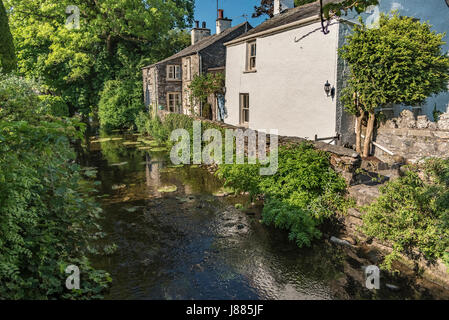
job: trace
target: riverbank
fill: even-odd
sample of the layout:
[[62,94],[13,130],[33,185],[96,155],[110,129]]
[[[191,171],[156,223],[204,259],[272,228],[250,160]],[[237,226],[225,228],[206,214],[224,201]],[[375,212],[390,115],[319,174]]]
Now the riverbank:
[[[115,243],[118,248],[107,256],[99,257],[93,261],[95,266],[108,271],[113,279],[111,290],[105,299],[449,299],[447,294],[431,284],[423,283],[413,275],[381,273],[381,290],[371,291],[365,287],[363,268],[374,261],[363,251],[336,245],[327,240],[314,242],[310,248],[299,249],[296,244],[288,240],[286,232],[261,223],[262,203],[251,204],[247,196],[224,195],[221,182],[206,170],[195,166],[173,166],[170,162],[167,151],[153,151],[162,146],[150,147],[155,140],[134,135],[111,135],[92,138],[89,152],[82,158],[83,166],[95,168],[99,171],[97,177],[100,182],[97,198],[101,201],[105,219],[100,223],[108,235],[105,241]],[[167,186],[176,186],[169,192],[158,191]],[[394,285],[400,289],[388,288],[386,284]],[[236,209],[236,204],[242,204],[244,209]]]

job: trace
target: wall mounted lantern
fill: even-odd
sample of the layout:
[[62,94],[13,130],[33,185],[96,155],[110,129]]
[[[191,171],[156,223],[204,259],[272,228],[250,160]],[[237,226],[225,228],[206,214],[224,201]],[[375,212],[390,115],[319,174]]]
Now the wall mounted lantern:
[[324,84],[324,89],[327,96],[329,97],[331,92],[331,86],[329,82],[327,80],[325,86]]
[[335,96],[335,87],[331,86],[331,85],[328,80],[327,80],[324,86],[324,90],[327,96],[328,97],[332,97],[333,100]]

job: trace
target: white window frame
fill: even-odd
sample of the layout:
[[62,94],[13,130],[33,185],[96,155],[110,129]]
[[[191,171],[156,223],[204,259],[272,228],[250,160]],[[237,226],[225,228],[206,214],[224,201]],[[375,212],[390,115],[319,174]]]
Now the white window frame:
[[167,80],[172,81],[178,81],[182,80],[181,76],[181,66],[179,65],[167,65]]
[[[239,121],[240,125],[248,125],[249,123],[249,119],[250,115],[249,113],[250,107],[249,94],[247,93],[240,93],[239,96],[239,112],[240,116],[239,117]],[[247,111],[248,119],[248,121],[245,121],[245,111]]]
[[181,92],[167,92],[167,109],[169,112],[176,113],[181,113],[182,105],[182,96]]
[[[256,71],[257,61],[257,42],[255,41],[249,41],[251,42],[247,42],[247,50],[246,54],[247,56],[246,67],[246,71]],[[254,47],[254,51],[253,49]]]

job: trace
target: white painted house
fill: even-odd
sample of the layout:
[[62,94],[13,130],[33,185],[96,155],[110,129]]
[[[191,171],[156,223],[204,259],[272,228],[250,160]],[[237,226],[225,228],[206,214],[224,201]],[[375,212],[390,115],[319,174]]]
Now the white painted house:
[[[347,65],[338,56],[338,48],[344,44],[346,36],[350,33],[353,25],[352,18],[331,21],[326,35],[322,31],[319,2],[308,4],[294,9],[294,0],[275,0],[275,16],[243,35],[225,44],[227,48],[226,75],[226,105],[228,117],[224,121],[229,124],[247,126],[252,129],[259,130],[277,129],[280,135],[305,137],[309,139],[333,137],[339,135],[341,144],[353,144],[354,134],[354,119],[343,110],[339,97],[348,69]],[[392,9],[400,9],[419,18],[432,16],[429,6],[438,4],[439,12],[434,12],[433,16],[439,32],[444,29],[449,32],[449,9],[446,4],[446,0],[399,0],[400,5],[393,0],[380,0],[380,6],[372,8],[362,17],[375,21],[381,12],[388,12]],[[445,111],[449,100],[448,94],[437,98],[440,110]],[[416,10],[405,10],[406,4],[416,3]],[[430,114],[428,105],[421,110],[426,114]],[[327,93],[324,88],[327,82],[330,86]]]
[[309,139],[335,137],[338,131],[336,126],[337,112],[337,96],[324,92],[325,84],[329,83],[333,94],[337,85],[337,75],[339,36],[340,23],[335,21],[329,27],[329,34],[323,35],[319,15],[320,7],[318,2],[295,8],[293,0],[275,0],[275,16],[238,38],[225,44],[227,48],[226,77],[226,105],[228,116],[225,122],[234,125],[245,125],[252,129],[261,130],[277,129],[280,135],[305,137]]

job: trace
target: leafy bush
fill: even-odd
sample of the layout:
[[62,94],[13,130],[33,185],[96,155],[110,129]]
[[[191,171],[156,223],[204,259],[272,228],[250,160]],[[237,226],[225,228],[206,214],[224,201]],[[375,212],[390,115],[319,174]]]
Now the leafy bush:
[[[10,113],[9,108],[15,106],[20,110],[38,110],[40,101],[36,97],[31,85],[16,78],[0,82],[2,105],[6,107],[0,118],[0,298],[5,299],[75,299],[100,298],[110,281],[110,276],[103,271],[92,268],[87,257],[90,241],[98,237],[99,227],[96,223],[102,210],[87,194],[94,190],[86,183],[82,183],[83,176],[79,166],[74,161],[75,155],[70,146],[70,139],[82,137],[82,126],[79,122],[69,119],[47,121],[45,115],[34,114],[35,118],[31,119],[31,112],[19,122],[20,114]],[[81,273],[81,286],[79,290],[69,291],[65,289],[65,267],[72,264],[79,266]],[[9,84],[21,84],[17,91],[7,89]]]
[[325,152],[317,150],[309,143],[298,144],[279,148],[279,167],[277,173],[271,176],[260,176],[258,170],[261,165],[220,165],[217,175],[225,181],[225,185],[234,189],[239,192],[244,191],[249,192],[252,198],[258,194],[264,194],[266,199],[263,211],[263,221],[267,224],[272,224],[279,228],[290,230],[289,238],[295,241],[299,246],[310,245],[312,240],[321,236],[318,226],[327,218],[331,217],[338,212],[344,213],[352,202],[344,198],[346,187],[345,181],[330,167],[329,155]]
[[39,107],[40,105],[39,97],[34,93],[39,88],[37,84],[16,76],[0,75],[0,119],[12,121],[19,120],[34,120],[41,111]]
[[140,111],[145,110],[141,100],[141,88],[135,86],[132,81],[110,80],[105,85],[103,90],[100,95],[99,108],[99,115],[101,128],[106,130],[119,129],[128,129],[132,127],[135,119],[139,112]]
[[67,105],[60,96],[55,96],[47,95],[46,95],[39,96],[40,100],[41,100],[42,110],[43,113],[52,115],[58,117],[68,117],[69,115],[69,110]]
[[383,265],[390,270],[392,263],[400,253],[413,257],[421,256],[430,261],[434,261],[439,258],[449,264],[448,250],[449,246],[449,160],[435,159],[429,159],[422,165],[411,166],[404,176],[390,182],[381,188],[381,196],[372,204],[364,208],[363,223],[362,229],[367,235],[389,243],[393,246],[393,252],[387,255]]
[[[135,121],[137,128],[140,133],[150,135],[160,143],[164,143],[169,144],[169,138],[172,131],[178,129],[185,129],[190,133],[190,137],[193,138],[193,122],[196,120],[188,115],[173,113],[166,114],[163,121],[158,117],[151,117],[149,113],[139,113],[139,114]],[[201,127],[201,133],[209,129],[218,129],[222,134],[223,139],[225,130],[221,127],[211,122],[202,122]]]
[[262,193],[260,185],[261,183],[261,177],[259,173],[260,164],[253,165],[243,164],[224,164],[219,166],[219,169],[216,174],[218,177],[224,181],[224,186],[232,188],[236,193],[248,192],[250,196],[251,201],[253,201],[257,195]]
[[150,122],[151,118],[149,113],[144,111],[142,111],[138,113],[134,121],[137,131],[142,134],[146,135],[150,134]]
[[39,95],[36,93],[40,91],[39,84],[14,75],[0,75],[0,118],[6,120],[12,120],[10,121],[20,120],[35,121],[40,116],[45,116],[47,115],[59,117],[64,117],[68,116],[68,107],[61,97],[57,96],[43,95]]

